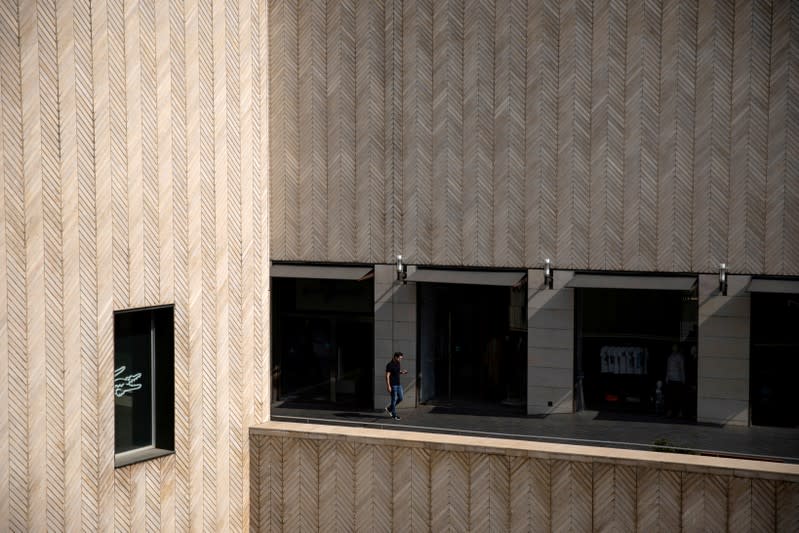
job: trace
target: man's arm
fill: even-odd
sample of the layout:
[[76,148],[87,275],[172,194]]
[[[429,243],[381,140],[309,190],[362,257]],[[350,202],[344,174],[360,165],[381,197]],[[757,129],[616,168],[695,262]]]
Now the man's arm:
[[391,392],[390,377],[391,373],[390,372],[386,372],[386,384],[387,390],[390,394]]

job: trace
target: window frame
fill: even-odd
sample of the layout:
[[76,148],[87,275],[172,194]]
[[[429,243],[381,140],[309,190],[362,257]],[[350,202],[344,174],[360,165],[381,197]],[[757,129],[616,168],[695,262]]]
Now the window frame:
[[118,318],[125,315],[146,313],[149,322],[150,376],[150,443],[133,449],[118,452],[116,440],[117,431],[116,422],[116,395],[114,395],[115,402],[114,449],[115,468],[153,459],[175,453],[174,440],[175,410],[174,393],[174,363],[175,359],[174,340],[174,304],[124,309],[114,311],[114,371],[117,367],[117,338]]

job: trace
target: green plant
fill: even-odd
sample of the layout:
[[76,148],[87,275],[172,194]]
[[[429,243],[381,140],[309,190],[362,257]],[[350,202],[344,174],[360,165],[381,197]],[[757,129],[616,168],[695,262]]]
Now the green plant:
[[652,450],[654,451],[672,453],[689,454],[693,454],[696,452],[679,447],[673,443],[664,438],[658,438],[653,442],[653,446]]

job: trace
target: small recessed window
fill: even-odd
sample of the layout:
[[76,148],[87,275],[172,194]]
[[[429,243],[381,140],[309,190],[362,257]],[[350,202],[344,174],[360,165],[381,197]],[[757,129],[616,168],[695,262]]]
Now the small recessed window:
[[115,444],[115,463],[117,467],[165,455],[174,452],[174,312],[172,306],[120,311],[114,314],[114,358]]

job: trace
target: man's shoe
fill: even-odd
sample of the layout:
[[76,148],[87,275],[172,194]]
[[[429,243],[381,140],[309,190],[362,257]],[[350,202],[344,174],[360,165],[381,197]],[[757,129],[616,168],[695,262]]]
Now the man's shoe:
[[391,416],[390,405],[384,407],[384,411],[390,416]]
[[394,415],[393,418],[395,420],[401,420],[400,416],[398,415]]

